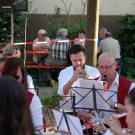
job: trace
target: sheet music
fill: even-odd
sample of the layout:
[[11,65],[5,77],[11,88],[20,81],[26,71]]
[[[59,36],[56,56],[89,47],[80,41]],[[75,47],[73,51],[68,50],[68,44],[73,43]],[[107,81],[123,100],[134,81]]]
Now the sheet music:
[[111,111],[109,103],[109,99],[110,101],[112,97],[117,94],[116,92],[112,91],[104,91],[102,85],[103,84],[99,81],[93,80],[82,80],[84,79],[80,80],[79,87],[75,87],[71,89],[71,92],[74,92],[76,97],[76,106],[74,107],[78,107],[83,109],[84,108],[90,108],[94,109],[94,101],[92,88],[93,86],[93,84],[96,89],[96,99],[97,109],[109,110]]
[[[66,116],[66,120],[67,118],[68,125],[70,129],[71,135],[83,135],[83,133],[81,125],[79,118],[71,115],[65,114]],[[68,129],[65,118],[64,119],[63,113],[56,110],[53,110],[54,115],[56,122],[57,126],[59,126],[59,129],[57,130],[61,130],[64,131],[69,132]],[[61,119],[62,117],[62,121]]]
[[59,107],[60,105],[60,109],[65,111],[66,112],[73,112],[72,105],[72,99],[71,98],[67,100],[69,101],[60,100]]

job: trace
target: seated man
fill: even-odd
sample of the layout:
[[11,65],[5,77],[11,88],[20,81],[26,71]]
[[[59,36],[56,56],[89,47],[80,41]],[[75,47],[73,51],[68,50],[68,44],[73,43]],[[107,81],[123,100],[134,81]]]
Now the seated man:
[[[33,44],[33,50],[40,50],[49,49],[50,39],[51,38],[47,37],[47,33],[44,29],[40,29],[38,32],[38,37],[33,41],[36,42],[43,42],[47,41],[47,43],[37,43]],[[44,59],[47,57],[43,55],[33,55],[33,60],[36,64],[37,63],[44,61]]]
[[[57,35],[56,40],[55,38],[53,45],[52,43],[49,50],[49,54],[48,56],[45,60],[45,65],[54,66],[62,66],[67,64],[66,60],[67,54],[67,52],[70,46],[70,43],[68,42],[62,42],[63,39],[64,40],[68,40],[67,36],[68,34],[68,30],[64,28],[60,28],[59,30],[58,28]],[[57,42],[59,39],[61,42]]]

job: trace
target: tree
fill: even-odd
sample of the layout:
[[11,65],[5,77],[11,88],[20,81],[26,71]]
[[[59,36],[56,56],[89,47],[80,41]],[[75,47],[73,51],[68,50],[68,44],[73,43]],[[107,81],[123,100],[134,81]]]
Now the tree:
[[[87,30],[86,32],[87,38],[97,39],[98,38],[98,34],[99,18],[99,6],[100,0],[87,0]],[[86,46],[87,62],[88,65],[96,66],[97,56],[97,40],[93,40],[93,41],[87,43]]]

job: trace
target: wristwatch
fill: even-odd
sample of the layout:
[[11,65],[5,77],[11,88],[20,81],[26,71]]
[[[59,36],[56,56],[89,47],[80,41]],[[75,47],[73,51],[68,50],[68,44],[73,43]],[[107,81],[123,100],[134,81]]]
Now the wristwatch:
[[114,105],[114,109],[118,109],[119,107],[119,103],[115,103]]

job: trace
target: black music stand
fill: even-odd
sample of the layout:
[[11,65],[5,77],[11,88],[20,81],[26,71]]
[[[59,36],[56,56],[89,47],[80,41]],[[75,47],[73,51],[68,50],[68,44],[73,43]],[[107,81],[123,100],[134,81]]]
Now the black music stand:
[[[75,93],[75,99],[76,99],[74,108],[76,109],[80,109],[93,110],[103,111],[110,112],[116,112],[116,110],[115,110],[111,108],[110,109],[110,104],[109,102],[113,99],[114,95],[117,95],[117,92],[113,91],[105,91],[102,89],[102,85],[101,85],[100,81],[92,80],[81,80],[82,82],[79,87],[73,87],[71,88],[71,92]],[[88,84],[87,86],[85,85]],[[105,96],[106,94],[106,98]]]
[[65,101],[61,100],[63,101],[60,101],[60,105],[57,109],[57,110],[61,110],[65,112],[68,112],[70,115],[71,111],[73,115],[76,115],[76,111],[74,105],[75,107],[75,93],[72,93],[71,96],[66,96],[68,99]]
[[55,110],[53,110],[54,116],[56,121],[58,132],[59,132],[65,135],[65,134],[68,135],[83,135],[83,133],[81,125],[79,118],[76,117],[65,113],[64,111],[62,112]]

